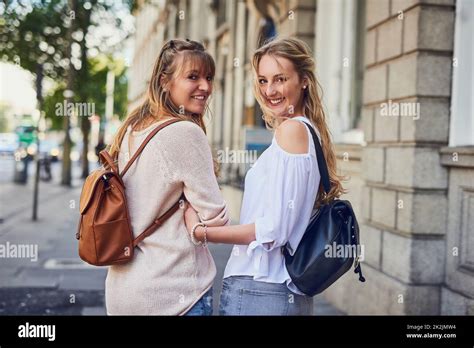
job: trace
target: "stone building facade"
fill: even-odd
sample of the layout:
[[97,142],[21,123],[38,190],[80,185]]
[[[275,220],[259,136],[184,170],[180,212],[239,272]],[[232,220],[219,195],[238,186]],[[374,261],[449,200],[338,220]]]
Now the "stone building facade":
[[[252,94],[252,77],[250,63],[252,52],[266,39],[275,35],[293,36],[303,39],[313,50],[317,63],[317,74],[324,92],[324,101],[337,151],[340,171],[351,179],[345,185],[350,191],[344,198],[352,202],[361,226],[361,240],[365,250],[363,268],[367,282],[360,283],[351,271],[321,295],[347,314],[474,315],[474,123],[473,92],[473,2],[468,0],[194,0],[143,1],[135,15],[137,23],[135,54],[131,69],[129,97],[131,109],[142,97],[155,59],[164,41],[173,38],[187,38],[203,41],[216,60],[215,88],[211,102],[212,115],[208,120],[208,136],[214,151],[246,149],[247,133],[257,130],[265,134],[263,122]],[[234,218],[238,221],[245,165],[222,162],[222,187]]]

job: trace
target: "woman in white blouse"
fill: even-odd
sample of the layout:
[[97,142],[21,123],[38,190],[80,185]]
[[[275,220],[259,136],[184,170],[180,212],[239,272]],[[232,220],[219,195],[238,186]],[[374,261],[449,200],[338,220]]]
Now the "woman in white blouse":
[[[198,216],[190,206],[185,213],[186,224],[194,243],[210,242],[235,244],[225,270],[221,296],[220,315],[311,315],[313,307],[313,299],[302,294],[292,282],[286,269],[281,248],[285,245],[294,251],[302,238],[313,211],[320,203],[329,201],[340,196],[344,191],[341,184],[341,179],[336,172],[336,160],[318,90],[319,86],[314,73],[315,63],[309,48],[303,41],[293,38],[279,38],[267,43],[256,51],[253,57],[253,70],[255,74],[255,96],[263,111],[263,117],[268,127],[275,130],[274,137],[271,144],[262,154],[246,175],[244,194],[239,225],[216,227],[208,227],[201,223]],[[328,195],[323,194],[313,140],[304,122],[315,128],[327,162],[332,189]]]

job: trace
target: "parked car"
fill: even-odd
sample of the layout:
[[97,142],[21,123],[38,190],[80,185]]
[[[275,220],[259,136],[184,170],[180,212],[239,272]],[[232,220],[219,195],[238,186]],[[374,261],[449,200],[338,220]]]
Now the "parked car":
[[13,156],[15,152],[19,146],[19,137],[17,134],[13,133],[0,133],[0,154],[5,154]]

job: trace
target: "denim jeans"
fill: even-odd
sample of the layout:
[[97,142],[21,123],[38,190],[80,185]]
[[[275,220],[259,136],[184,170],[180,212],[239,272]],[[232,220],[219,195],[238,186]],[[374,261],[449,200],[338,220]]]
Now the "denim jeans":
[[213,313],[213,291],[212,286],[201,298],[185,315],[186,316],[211,316]]
[[231,276],[223,280],[219,312],[220,315],[232,315],[236,316],[241,315],[284,315],[313,315],[313,298],[307,296],[295,294],[287,288],[286,284],[268,283],[253,280],[252,276]]

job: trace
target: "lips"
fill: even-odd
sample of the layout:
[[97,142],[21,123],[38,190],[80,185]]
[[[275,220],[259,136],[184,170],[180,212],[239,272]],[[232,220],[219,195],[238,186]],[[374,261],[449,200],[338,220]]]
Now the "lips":
[[191,98],[199,101],[204,101],[208,98],[207,97],[206,95],[193,95],[195,96],[191,96]]
[[285,97],[282,97],[278,98],[267,98],[267,103],[272,106],[278,106],[282,104],[285,99]]

